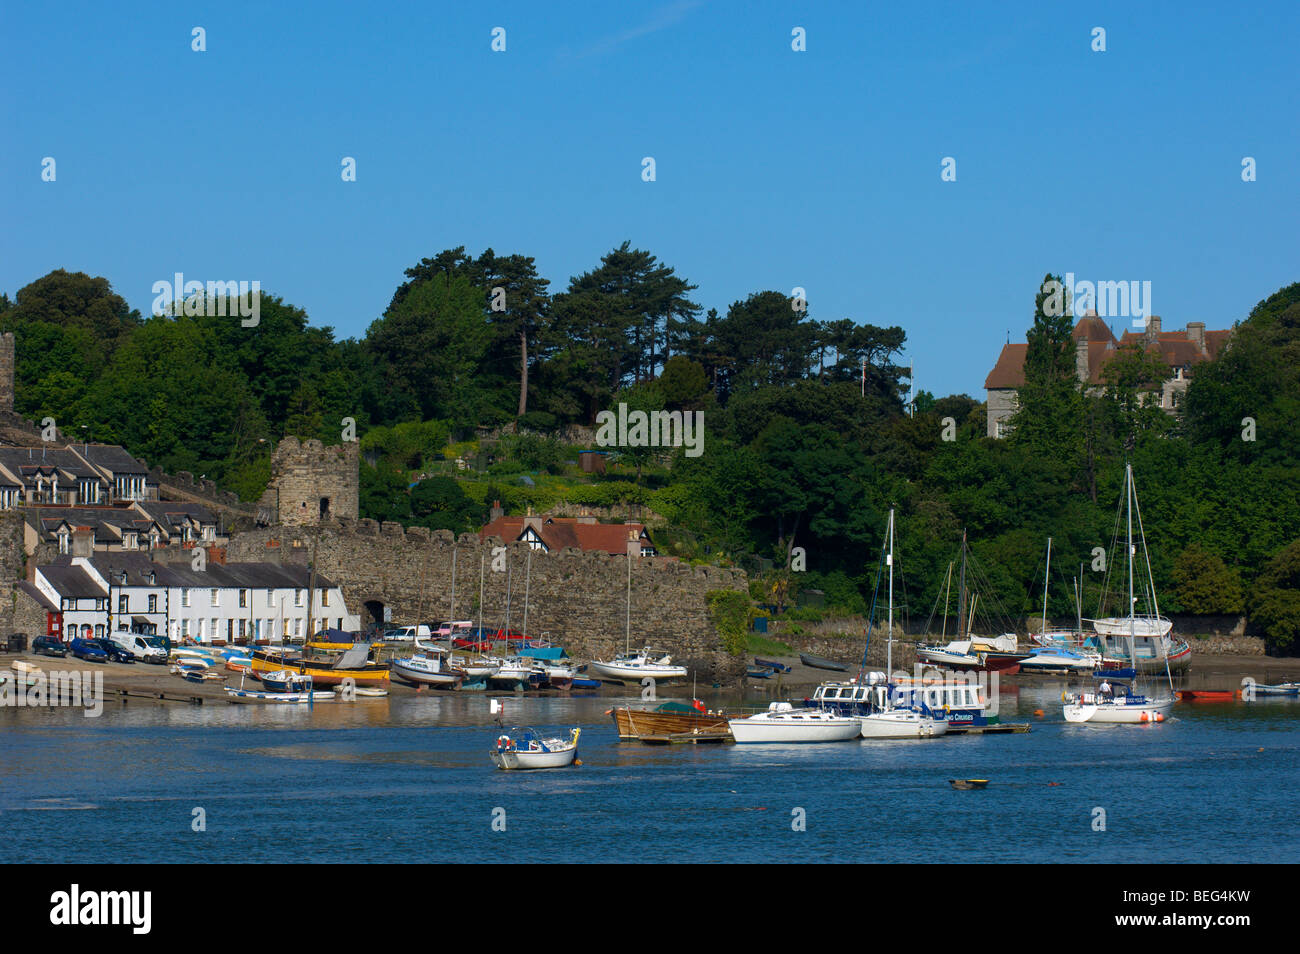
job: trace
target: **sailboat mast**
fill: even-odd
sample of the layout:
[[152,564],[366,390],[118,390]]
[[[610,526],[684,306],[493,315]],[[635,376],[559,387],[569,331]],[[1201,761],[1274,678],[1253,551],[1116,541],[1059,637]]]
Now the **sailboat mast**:
[[[961,545],[961,563],[959,575],[959,591],[958,624],[959,628],[965,625],[966,593],[966,534],[964,530]],[[958,631],[957,638],[962,639],[965,634]]]
[[480,646],[482,642],[483,622],[484,578],[484,556],[481,554],[480,563],[480,583],[479,616],[479,622],[477,640]]
[[949,604],[951,576],[954,562],[950,561],[946,576],[943,622],[941,638],[946,638],[946,626]]
[[630,653],[630,609],[631,589],[632,567],[632,550],[631,543],[629,542],[627,554],[627,582],[626,605],[625,642],[625,654]]
[[1042,623],[1042,632],[1045,634],[1047,630],[1046,619],[1047,602],[1050,573],[1050,563],[1052,539],[1049,535],[1047,545],[1047,566],[1045,572]]
[[526,574],[525,597],[522,630],[524,639],[527,639],[528,630],[527,628],[529,601],[529,595],[530,573],[532,548],[530,544],[528,551],[526,562]]
[[455,612],[455,593],[456,575],[457,553],[456,541],[453,541],[453,557],[452,562],[450,602],[449,622],[454,621],[456,617]]
[[1131,464],[1126,464],[1126,498],[1128,565],[1128,594],[1130,611],[1129,615],[1131,636],[1135,636],[1135,626],[1133,583],[1133,556],[1132,533],[1132,483]]
[[894,538],[894,510],[890,509],[888,533],[889,541],[889,550],[887,560],[889,571],[888,609],[887,650],[887,667],[886,678],[892,678],[892,645],[893,641],[892,626],[893,596],[893,560]]

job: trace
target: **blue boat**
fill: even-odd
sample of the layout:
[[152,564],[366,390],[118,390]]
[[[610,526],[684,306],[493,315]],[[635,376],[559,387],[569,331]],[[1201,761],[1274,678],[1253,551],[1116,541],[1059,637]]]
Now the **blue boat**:
[[575,677],[571,684],[572,688],[597,689],[601,687],[602,683],[598,680],[579,677]]
[[778,673],[790,673],[792,668],[775,661],[770,661],[755,657],[754,662],[755,666],[761,669],[766,669]]
[[261,681],[266,690],[270,692],[287,693],[299,693],[309,691],[311,687],[311,676],[302,675],[287,669],[277,671],[261,674]]

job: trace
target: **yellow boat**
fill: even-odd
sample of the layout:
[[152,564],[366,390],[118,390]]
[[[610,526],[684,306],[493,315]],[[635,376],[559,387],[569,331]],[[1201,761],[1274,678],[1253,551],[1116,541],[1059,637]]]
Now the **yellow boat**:
[[352,679],[357,686],[388,687],[390,678],[387,665],[366,660],[363,653],[360,661],[348,658],[350,654],[363,652],[356,647],[340,656],[330,659],[313,658],[267,650],[255,650],[251,656],[251,669],[254,674],[267,673],[286,669],[304,675],[310,675],[315,686],[332,686],[342,684],[345,679]]

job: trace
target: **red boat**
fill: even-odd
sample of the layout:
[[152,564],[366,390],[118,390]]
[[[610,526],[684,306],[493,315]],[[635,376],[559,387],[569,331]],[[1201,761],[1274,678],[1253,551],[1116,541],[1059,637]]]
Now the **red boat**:
[[1236,690],[1180,690],[1177,695],[1181,701],[1212,702],[1230,702],[1236,699],[1238,694]]

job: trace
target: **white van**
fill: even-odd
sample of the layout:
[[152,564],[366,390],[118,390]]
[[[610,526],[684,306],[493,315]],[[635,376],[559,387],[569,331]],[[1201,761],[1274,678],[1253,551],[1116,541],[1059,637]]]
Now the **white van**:
[[432,638],[433,632],[428,624],[420,624],[389,629],[382,634],[382,639],[387,642],[410,642],[417,638]]
[[168,659],[167,650],[160,645],[150,642],[148,637],[138,634],[118,631],[111,636],[112,642],[133,655],[137,660],[165,665]]

